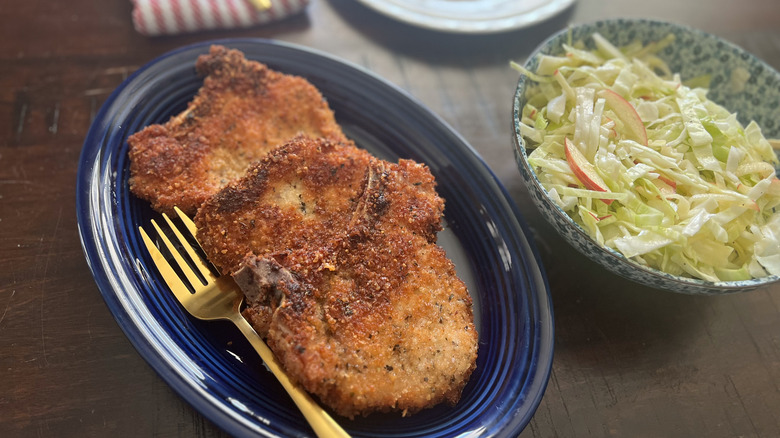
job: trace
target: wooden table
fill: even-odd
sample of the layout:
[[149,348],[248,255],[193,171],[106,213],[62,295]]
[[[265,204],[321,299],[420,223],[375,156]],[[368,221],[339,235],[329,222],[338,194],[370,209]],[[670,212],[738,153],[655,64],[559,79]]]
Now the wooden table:
[[313,0],[305,14],[271,25],[244,30],[148,39],[133,30],[129,0],[3,1],[0,10],[0,270],[0,435],[5,437],[92,436],[143,437],[219,437],[225,435],[174,393],[135,351],[105,305],[83,256],[76,224],[75,187],[80,150],[90,123],[107,96],[129,73],[160,54],[186,44],[219,37],[268,37],[308,46],[364,66],[405,89],[445,119],[473,145],[502,180],[533,229],[548,274],[555,314],[555,358],[547,392],[522,437],[590,437],[613,436],[652,437],[780,437],[780,286],[730,296],[710,297],[686,296],[643,288],[607,273],[568,246],[539,216],[521,182],[513,159],[510,107],[517,76],[508,66],[508,60],[524,60],[538,43],[566,24],[620,16],[661,18],[684,23],[732,40],[780,70],[780,6],[776,0],[605,0],[580,0],[570,10],[542,24],[512,32],[479,36],[438,33],[404,25],[350,0]]

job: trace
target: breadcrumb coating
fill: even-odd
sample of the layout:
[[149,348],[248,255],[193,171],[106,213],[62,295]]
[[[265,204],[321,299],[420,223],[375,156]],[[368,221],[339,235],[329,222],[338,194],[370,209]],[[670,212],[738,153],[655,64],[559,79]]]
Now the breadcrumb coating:
[[299,138],[271,153],[245,176],[205,203],[195,219],[205,252],[225,272],[232,273],[248,299],[244,314],[272,349],[290,376],[337,413],[347,417],[387,411],[415,412],[442,402],[456,403],[475,366],[477,343],[471,298],[443,249],[435,243],[445,202],[435,192],[435,180],[426,166],[405,159],[396,164],[373,158],[351,144]]
[[131,177],[130,189],[136,196],[149,201],[155,210],[171,214],[176,206],[192,216],[203,202],[231,181],[243,175],[251,163],[260,159],[272,149],[299,134],[315,137],[343,137],[343,133],[326,101],[317,89],[305,79],[272,70],[262,63],[246,60],[242,52],[215,45],[211,47],[209,54],[201,55],[196,62],[196,71],[204,77],[203,85],[186,110],[170,119],[167,123],[151,125],[128,138]]

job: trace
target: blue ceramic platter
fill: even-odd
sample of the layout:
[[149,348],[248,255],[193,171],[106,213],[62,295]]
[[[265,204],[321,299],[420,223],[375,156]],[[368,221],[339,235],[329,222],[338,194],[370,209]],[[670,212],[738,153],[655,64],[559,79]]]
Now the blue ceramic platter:
[[[780,73],[762,61],[739,47],[708,33],[673,23],[644,19],[612,19],[575,26],[561,31],[541,44],[528,59],[524,66],[531,71],[536,71],[540,55],[560,55],[563,51],[562,44],[571,41],[584,41],[594,49],[590,35],[597,32],[619,47],[638,40],[644,44],[660,40],[670,33],[675,35],[675,42],[657,54],[665,61],[673,72],[679,73],[683,80],[710,74],[711,79],[708,98],[737,114],[744,126],[751,120],[756,120],[767,138],[780,138]],[[515,151],[521,175],[534,202],[542,214],[573,247],[614,273],[634,281],[654,288],[689,294],[712,295],[748,291],[780,281],[780,276],[771,276],[743,281],[713,282],[671,275],[648,267],[626,258],[619,252],[599,245],[551,199],[541,184],[527,160],[525,142],[520,133],[519,122],[525,102],[525,93],[528,82],[524,75],[518,81],[513,107]],[[731,77],[738,72],[747,72],[750,76],[741,90],[735,90],[731,83]]]
[[173,389],[210,420],[234,436],[312,436],[312,431],[287,395],[237,330],[228,323],[200,321],[189,316],[176,301],[159,276],[139,238],[137,229],[158,215],[128,191],[127,137],[150,123],[162,122],[184,109],[202,84],[193,67],[197,56],[207,52],[211,42],[235,48],[277,70],[306,77],[326,96],[346,134],[372,153],[386,159],[410,158],[427,164],[437,178],[440,194],[446,199],[445,230],[440,235],[440,244],[447,250],[474,299],[479,341],[477,368],[456,407],[440,406],[403,418],[399,415],[374,415],[353,420],[336,417],[352,436],[366,437],[517,436],[531,418],[542,397],[550,372],[553,344],[553,325],[547,283],[528,231],[502,186],[473,149],[440,119],[401,90],[361,68],[308,49],[268,40],[245,39],[207,42],[175,50],[152,61],[133,74],[106,101],[88,133],[81,156],[77,186],[78,224],[86,257],[108,307],[138,351]]

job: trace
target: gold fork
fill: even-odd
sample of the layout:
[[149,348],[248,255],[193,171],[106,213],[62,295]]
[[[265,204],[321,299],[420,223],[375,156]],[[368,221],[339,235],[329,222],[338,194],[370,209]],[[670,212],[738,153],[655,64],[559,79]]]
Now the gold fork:
[[[204,320],[227,319],[234,323],[250,342],[267,366],[281,383],[303,414],[318,437],[350,437],[303,389],[290,381],[273,354],[265,343],[241,314],[240,307],[243,302],[243,294],[230,276],[215,275],[206,263],[189,243],[167,215],[162,215],[178,241],[185,250],[205,282],[198,276],[155,221],[150,221],[186,279],[180,277],[143,228],[139,227],[142,238],[157,268],[173,293],[186,310],[195,317]],[[196,236],[196,225],[177,207],[176,212],[192,236]],[[194,293],[190,292],[187,283],[194,289]]]

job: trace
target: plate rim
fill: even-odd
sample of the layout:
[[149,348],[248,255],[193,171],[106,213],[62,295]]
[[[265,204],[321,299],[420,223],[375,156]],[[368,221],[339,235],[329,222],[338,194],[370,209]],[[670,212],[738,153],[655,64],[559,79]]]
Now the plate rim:
[[505,17],[480,21],[446,18],[432,13],[433,11],[420,12],[407,9],[391,0],[355,0],[375,11],[402,22],[425,29],[452,33],[475,34],[492,34],[521,29],[543,22],[562,12],[574,4],[576,0],[549,0],[547,4],[528,12],[524,12]]

